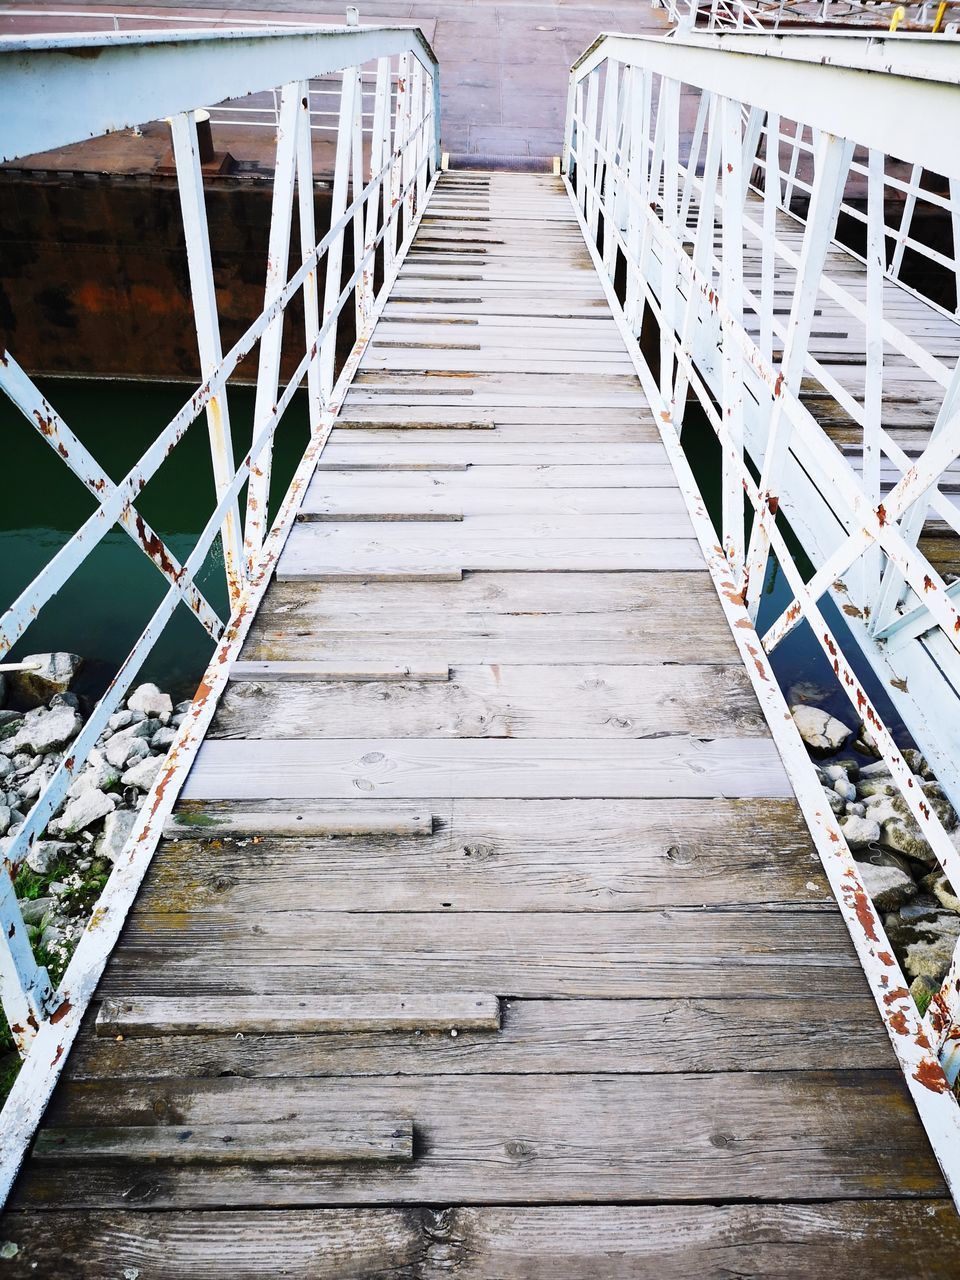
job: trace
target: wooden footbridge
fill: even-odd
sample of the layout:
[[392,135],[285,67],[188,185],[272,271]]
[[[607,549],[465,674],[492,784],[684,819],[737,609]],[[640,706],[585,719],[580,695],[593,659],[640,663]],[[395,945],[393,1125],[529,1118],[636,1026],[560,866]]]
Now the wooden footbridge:
[[[687,367],[651,374],[634,336],[643,305],[667,309],[663,241],[642,227],[611,154],[631,154],[623,123],[632,100],[612,85],[575,89],[574,190],[563,176],[434,170],[435,152],[408,153],[398,124],[392,178],[372,179],[348,288],[358,287],[359,339],[336,385],[313,381],[314,353],[330,338],[330,307],[304,311],[317,431],[83,949],[91,976],[68,972],[12,1097],[16,1124],[38,1114],[25,1078],[37,1050],[75,1040],[0,1225],[3,1275],[29,1277],[955,1276],[960,1223],[949,1194],[958,1155],[956,1105],[937,1050],[950,1042],[949,993],[922,1021],[775,687],[725,497],[723,550],[711,528],[675,435],[678,397],[669,380]],[[393,249],[381,232],[385,282],[375,299],[356,263],[378,235],[376,209],[403,208],[408,235]],[[816,199],[793,285],[798,297],[775,358],[797,385],[790,349],[801,326],[805,270],[816,269]],[[732,369],[729,329],[720,406],[750,436],[744,368]],[[622,309],[616,292],[616,237],[652,257]],[[402,64],[396,118],[430,114],[427,77]],[[374,176],[392,146],[386,87],[367,161]],[[654,203],[670,199],[669,88]],[[671,339],[696,349],[683,317],[696,279],[679,284]],[[345,183],[333,197],[342,243],[358,225]],[[276,353],[263,433],[276,398],[279,338],[271,349],[270,288],[261,346]],[[875,736],[895,775],[904,762],[878,716]],[[732,207],[732,113],[724,115],[727,211]],[[380,35],[381,85],[401,37]],[[875,358],[844,330],[846,365]],[[219,391],[208,367],[195,417]],[[873,537],[910,583],[914,565]],[[703,191],[688,208],[692,230],[706,217]],[[224,483],[211,538],[230,507]],[[595,136],[598,100],[613,105]]]

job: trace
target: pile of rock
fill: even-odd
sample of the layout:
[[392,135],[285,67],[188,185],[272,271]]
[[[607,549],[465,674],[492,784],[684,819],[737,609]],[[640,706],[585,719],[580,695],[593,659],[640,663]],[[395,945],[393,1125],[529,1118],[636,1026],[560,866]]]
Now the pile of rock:
[[[819,707],[799,704],[790,707],[797,727],[812,756],[826,796],[860,870],[865,887],[884,921],[885,929],[899,961],[911,982],[911,992],[922,1009],[944,981],[960,932],[960,898],[947,879],[864,725],[858,733]],[[937,814],[955,845],[960,846],[958,816],[920,752],[908,749],[901,752],[915,776],[931,810]],[[857,756],[840,755],[849,742]]]
[[[54,958],[65,962],[82,930],[90,904],[82,893],[91,869],[109,867],[121,852],[133,828],[139,808],[154,781],[190,702],[174,705],[171,696],[147,682],[134,690],[109,722],[67,794],[66,801],[28,854],[27,865],[40,878],[60,868],[60,878],[51,880],[40,897],[20,902],[26,923],[40,927],[40,942]],[[9,674],[0,687],[0,855],[9,848],[33,802],[46,786],[63,757],[86,721],[79,698],[71,690],[82,660],[74,654],[37,654],[22,661],[32,669]]]

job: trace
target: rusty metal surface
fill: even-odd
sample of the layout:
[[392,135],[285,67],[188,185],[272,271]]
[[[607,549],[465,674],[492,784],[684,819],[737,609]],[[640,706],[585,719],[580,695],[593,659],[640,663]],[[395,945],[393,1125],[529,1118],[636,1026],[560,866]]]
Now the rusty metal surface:
[[[182,784],[256,609],[365,346],[419,221],[439,161],[438,67],[418,32],[331,32],[331,48],[320,59],[356,58],[357,70],[344,73],[345,84],[372,57],[385,83],[391,59],[399,59],[400,109],[389,112],[383,93],[380,145],[372,157],[362,148],[362,95],[345,94],[338,145],[341,199],[335,204],[331,227],[317,244],[303,215],[313,212],[314,191],[308,134],[311,126],[304,78],[283,85],[292,135],[279,138],[279,172],[289,171],[273,192],[274,256],[267,264],[264,308],[223,357],[209,258],[209,240],[193,109],[174,117],[173,126],[203,381],[121,483],[114,484],[7,351],[0,354],[0,385],[58,455],[80,477],[99,504],[96,511],[0,618],[0,657],[28,630],[40,607],[84,561],[103,535],[119,522],[166,580],[166,594],[20,827],[6,840],[0,882],[0,995],[25,1063],[0,1117],[0,1199],[5,1197]],[[34,959],[11,878],[54,813],[180,602],[186,603],[218,644],[212,660],[57,990]],[[181,564],[135,509],[138,495],[203,412],[208,420],[217,501],[188,558]],[[275,429],[304,379],[310,384],[310,441],[277,512],[268,511],[269,460]],[[234,466],[227,422],[217,410],[227,378],[257,343],[261,350],[259,407],[250,451]],[[140,54],[140,76],[151,70],[159,94],[177,40],[84,39],[69,46],[122,58],[133,48]],[[195,587],[195,579],[216,541],[221,541],[232,612],[225,626]],[[301,359],[281,390],[278,336],[288,304],[302,298],[308,323]],[[259,83],[297,59],[308,69],[324,40],[313,31],[303,38],[279,36],[276,69],[261,39]],[[339,372],[334,361],[341,313],[355,297],[359,323],[351,352]],[[232,62],[235,44],[188,40],[187,45],[216,71],[221,59]],[[299,198],[303,235],[299,265],[288,262],[290,219],[295,192]],[[45,46],[18,54],[25,77],[51,73]],[[249,483],[246,554],[241,566],[237,504],[240,492]],[[379,292],[372,294],[375,257],[388,237],[391,249]],[[322,324],[318,307],[318,266],[330,262]],[[342,246],[349,237],[356,246],[344,280]],[[419,68],[412,95],[402,89],[412,64]],[[182,88],[168,86],[175,102]],[[40,68],[29,66],[35,52]]]
[[[666,44],[620,37],[600,38],[571,72],[565,158],[570,196],[658,421],[737,643],[774,733],[918,1110],[955,1197],[960,1196],[960,1106],[951,1088],[959,1066],[960,987],[957,954],[941,989],[922,1018],[774,677],[768,656],[799,621],[806,623],[860,720],[864,722],[938,864],[953,883],[960,883],[960,855],[855,672],[856,657],[827,622],[820,600],[832,594],[882,679],[888,674],[887,636],[899,634],[898,661],[915,650],[910,680],[891,678],[905,717],[955,800],[960,791],[951,739],[960,721],[956,689],[960,663],[958,591],[944,582],[916,545],[928,506],[960,534],[960,510],[939,487],[960,455],[960,363],[946,337],[928,351],[932,329],[949,335],[954,318],[942,305],[910,288],[910,307],[897,306],[902,253],[885,254],[884,239],[910,244],[912,207],[922,198],[920,144],[900,128],[895,158],[908,164],[909,181],[888,173],[880,145],[898,133],[894,112],[909,118],[913,95],[936,98],[952,118],[960,109],[956,65],[927,43],[883,46],[781,38],[774,53],[766,37],[690,38]],[[814,356],[810,337],[825,296],[864,327],[865,393],[861,405]],[[721,446],[722,546],[680,446],[688,389],[696,396]],[[880,390],[888,368],[907,369],[937,410],[918,456],[909,457],[884,428]],[[814,378],[862,428],[863,464],[859,474],[822,429],[799,393]],[[835,238],[851,172],[867,181],[867,257],[859,260]],[[941,200],[954,228],[953,253],[939,252],[940,266],[954,278],[960,315],[960,206],[952,156],[944,155]],[[754,627],[771,556],[794,598],[761,639]],[[677,93],[698,99],[698,119],[689,156],[680,159]],[[659,329],[659,379],[655,379],[637,344],[645,311]],[[777,513],[784,513],[816,572],[806,582],[785,539]],[[892,179],[909,200],[898,226],[884,226],[885,188]],[[789,319],[775,316],[775,285],[789,280]],[[790,208],[802,169],[809,200],[802,216]],[[626,265],[623,309],[613,289],[618,253]],[[746,252],[759,254],[759,285],[743,270]],[[819,46],[841,77],[812,64]],[[899,72],[894,84],[876,75],[877,62]],[[881,457],[894,467],[894,477],[881,489]],[[776,89],[770,68],[789,68]]]

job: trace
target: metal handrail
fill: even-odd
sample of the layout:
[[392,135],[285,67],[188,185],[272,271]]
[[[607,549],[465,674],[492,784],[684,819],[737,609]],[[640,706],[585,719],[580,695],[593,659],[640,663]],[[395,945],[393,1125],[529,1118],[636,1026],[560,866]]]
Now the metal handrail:
[[891,31],[917,30],[928,33],[957,33],[949,15],[958,13],[956,0],[925,0],[901,5],[897,0],[815,0],[662,0],[654,0],[655,7],[665,8],[669,19],[679,31],[703,30],[710,31],[776,31],[784,27],[794,30],[796,25],[815,26],[835,26]]
[[[960,361],[932,353],[890,302],[908,293],[898,278],[897,249],[907,243],[910,217],[889,226],[884,219],[889,164],[904,170],[899,189],[919,200],[919,172],[935,172],[946,183],[954,252],[938,256],[960,296],[960,155],[938,144],[960,126],[960,69],[938,41],[906,36],[889,41],[843,36],[677,35],[665,39],[602,35],[571,72],[564,163],[567,186],[685,493],[698,536],[746,666],[757,690],[918,1109],[955,1197],[960,1193],[960,1107],[950,1088],[960,1069],[960,972],[957,955],[939,993],[921,1016],[802,742],[774,677],[769,656],[794,626],[806,623],[879,751],[939,865],[953,884],[960,884],[960,855],[855,672],[865,654],[956,803],[960,795],[955,738],[960,726],[960,615],[957,588],[948,588],[917,546],[927,508],[960,534],[960,512],[939,484],[960,455]],[[919,457],[909,456],[885,428],[882,389],[893,362],[905,366],[940,412]],[[722,519],[715,532],[679,441],[691,392],[720,442]],[[816,307],[829,304],[864,335],[864,394],[856,396],[810,347]],[[859,474],[829,438],[799,395],[813,385],[861,431],[863,463]],[[788,581],[794,599],[762,637],[755,631],[760,597],[771,558]],[[858,259],[837,237],[837,217],[852,206],[848,186],[862,187],[867,249]],[[659,369],[655,375],[638,345],[645,316],[659,328]],[[805,581],[776,517],[783,512],[815,572]],[[688,156],[681,153],[681,97],[698,109]],[[842,608],[852,636],[841,638],[824,614],[823,596]],[[912,304],[943,326],[957,321],[913,290]],[[780,319],[774,305],[777,278],[789,281],[789,317]],[[914,122],[937,119],[937,146]],[[794,201],[799,167],[804,167],[805,208]],[[759,280],[744,275],[744,252],[751,254]],[[888,493],[880,483],[884,467],[894,476]],[[849,283],[848,261],[866,288]]]
[[[0,1117],[0,1203],[5,1198],[172,808],[271,574],[321,450],[421,217],[440,160],[439,66],[421,32],[408,28],[347,28],[78,36],[0,40],[0,93],[4,155],[11,157],[63,145],[150,118],[170,116],[202,381],[122,481],[114,483],[7,350],[0,354],[0,387],[97,500],[96,510],[0,617],[0,659],[25,635],[39,612],[116,524],[125,530],[164,578],[166,593],[111,683],[12,838],[5,839],[0,870],[0,997],[25,1062]],[[172,614],[186,603],[216,645],[212,661],[57,989],[32,952],[12,878],[51,819]],[[197,92],[223,99],[280,85],[279,124],[263,310],[225,356],[222,352],[196,124]],[[135,508],[142,489],[202,415],[207,420],[216,497],[203,531],[182,565]],[[311,76],[342,72],[329,230],[317,240],[308,84]],[[273,440],[278,422],[306,380],[310,440],[276,513],[268,510]],[[236,466],[224,387],[234,369],[256,348],[259,355],[252,446]],[[293,299],[301,300],[307,338],[294,376],[280,387],[280,354],[285,309]],[[231,610],[223,620],[195,584],[208,552],[220,542]],[[335,366],[340,315],[354,301],[356,341],[342,369]],[[363,65],[376,69],[372,133],[363,145]],[[294,200],[299,208],[300,255],[290,273],[289,251]],[[247,485],[246,524],[242,526],[237,499]],[[351,243],[353,267],[344,279],[344,249]]]

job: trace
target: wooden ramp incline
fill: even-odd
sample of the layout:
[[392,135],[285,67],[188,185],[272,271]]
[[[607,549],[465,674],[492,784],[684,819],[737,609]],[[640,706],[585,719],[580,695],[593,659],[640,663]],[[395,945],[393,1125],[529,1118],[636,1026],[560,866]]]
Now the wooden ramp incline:
[[670,466],[558,179],[453,172],[442,177],[323,457],[254,629],[79,1040],[2,1227],[19,1248],[2,1275],[182,1277],[490,1277],[956,1276],[959,1226],[707,575]]

